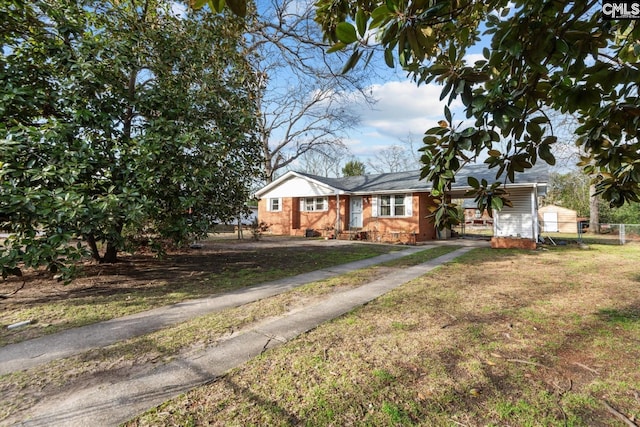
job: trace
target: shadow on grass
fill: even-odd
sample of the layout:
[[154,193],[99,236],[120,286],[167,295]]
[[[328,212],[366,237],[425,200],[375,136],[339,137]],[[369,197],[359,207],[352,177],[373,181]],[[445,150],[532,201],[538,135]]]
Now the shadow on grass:
[[[164,294],[181,293],[186,298],[205,296],[266,281],[275,280],[332,266],[388,253],[389,247],[346,245],[337,247],[292,247],[273,250],[243,250],[215,249],[208,251],[170,256],[159,260],[151,256],[137,255],[123,258],[121,262],[112,265],[104,264],[92,264],[84,266],[81,277],[75,283],[56,292],[37,293],[31,297],[26,291],[17,297],[24,297],[29,305],[35,305],[63,301],[68,305],[74,300],[83,305],[86,299],[100,298],[108,299],[135,298],[143,296],[162,299]],[[27,282],[27,286],[57,287],[55,280],[41,279],[38,284]]]
[[230,377],[226,375],[215,380],[217,381],[221,381],[228,387],[238,396],[243,398],[274,418],[281,421],[287,425],[301,425],[303,421],[294,414],[286,409],[275,400],[266,399],[251,391],[250,391],[248,387],[244,387],[234,382]]
[[624,324],[640,322],[640,306],[631,306],[621,309],[602,309],[598,311],[598,315],[602,321],[611,323]]

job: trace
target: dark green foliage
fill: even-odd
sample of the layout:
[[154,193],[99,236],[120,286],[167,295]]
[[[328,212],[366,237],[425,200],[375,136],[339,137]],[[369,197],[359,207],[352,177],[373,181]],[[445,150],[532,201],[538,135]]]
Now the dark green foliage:
[[[553,122],[547,114],[549,110],[578,115],[581,124],[575,136],[583,157],[580,166],[593,178],[598,193],[613,207],[640,200],[640,142],[638,138],[640,111],[637,84],[640,79],[640,27],[635,20],[605,20],[601,12],[601,1],[493,0],[480,2],[469,0],[437,0],[408,2],[400,0],[338,2],[318,0],[317,20],[325,31],[326,39],[339,48],[353,47],[354,54],[345,68],[351,68],[368,48],[361,38],[353,39],[355,35],[375,30],[385,51],[385,62],[390,66],[399,63],[418,84],[436,82],[442,85],[441,100],[462,102],[466,117],[456,119],[447,107],[441,125],[426,132],[422,160],[425,164],[422,177],[433,182],[436,191],[444,191],[455,178],[456,171],[465,164],[486,157],[485,164],[496,171],[496,181],[507,183],[539,161],[555,165]],[[484,49],[484,58],[471,64],[464,60],[469,48],[479,43],[481,35],[490,40],[490,46]],[[487,183],[481,191],[489,191],[493,183]],[[479,198],[481,204],[491,202],[488,198]],[[357,31],[346,28],[357,24]]]
[[365,164],[360,161],[356,160],[351,160],[345,164],[342,170],[343,176],[360,176],[365,175],[365,168],[366,170]]
[[123,230],[143,229],[181,243],[191,235],[205,233],[213,219],[233,219],[248,198],[250,182],[257,176],[260,162],[259,146],[254,134],[256,85],[249,55],[242,50],[244,21],[223,16],[174,16],[170,2],[153,0],[138,8],[127,2],[115,3],[50,0],[45,1],[2,3],[0,15],[9,17],[0,34],[3,48],[0,58],[0,70],[2,85],[0,136],[2,155],[0,162],[0,216],[12,235],[0,249],[2,275],[15,274],[19,268],[44,266],[68,276],[73,262],[89,251],[98,262],[113,262],[124,247]]

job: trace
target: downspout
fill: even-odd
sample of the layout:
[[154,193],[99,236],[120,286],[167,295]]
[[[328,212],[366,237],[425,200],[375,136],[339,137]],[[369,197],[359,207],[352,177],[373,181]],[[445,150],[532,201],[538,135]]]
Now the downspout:
[[340,220],[340,202],[339,193],[336,193],[336,197],[337,203],[336,202],[337,214],[336,223],[334,236],[337,240],[338,235],[340,232],[341,221]]

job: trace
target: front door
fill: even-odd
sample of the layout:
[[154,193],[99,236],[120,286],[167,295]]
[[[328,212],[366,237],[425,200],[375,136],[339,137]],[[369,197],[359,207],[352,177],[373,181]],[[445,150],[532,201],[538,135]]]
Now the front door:
[[349,221],[350,228],[363,228],[363,208],[362,197],[351,197],[350,208],[350,223]]

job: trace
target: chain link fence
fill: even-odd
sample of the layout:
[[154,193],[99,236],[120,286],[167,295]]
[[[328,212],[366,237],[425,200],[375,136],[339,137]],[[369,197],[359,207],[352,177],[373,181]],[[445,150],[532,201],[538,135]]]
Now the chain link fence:
[[632,242],[640,242],[640,224],[618,224],[602,223],[598,224],[595,230],[590,229],[589,224],[585,223],[579,223],[575,233],[548,232],[543,229],[540,236],[551,239],[557,238],[558,239],[572,239],[580,242],[589,243],[593,243],[622,245]]
[[592,228],[587,221],[570,222],[556,221],[548,222],[540,221],[540,236],[544,243],[555,244],[564,244],[573,242],[577,242],[597,244],[602,244],[623,245],[630,242],[640,242],[640,224],[623,224],[601,223]]
[[[602,223],[597,226],[595,230],[590,229],[588,222],[567,222],[557,221],[551,224],[540,221],[540,228],[539,233],[541,242],[553,245],[562,245],[572,243],[580,242],[588,244],[603,244],[622,245],[633,242],[640,242],[640,224],[618,224]],[[493,225],[490,221],[485,223],[472,224],[461,224],[453,229],[454,236],[478,239],[490,239],[493,235]]]

